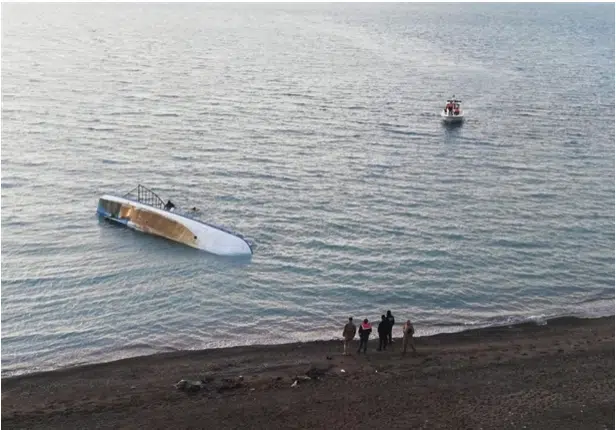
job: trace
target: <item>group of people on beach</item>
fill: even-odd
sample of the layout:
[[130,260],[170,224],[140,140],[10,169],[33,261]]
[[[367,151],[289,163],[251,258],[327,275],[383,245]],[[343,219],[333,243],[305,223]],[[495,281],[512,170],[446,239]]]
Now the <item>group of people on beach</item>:
[[[367,318],[361,323],[358,330],[353,322],[353,318],[350,316],[348,321],[344,327],[342,335],[343,339],[344,350],[343,355],[349,355],[349,347],[351,343],[355,338],[356,334],[359,334],[359,347],[356,354],[358,354],[363,350],[366,355],[368,341],[372,331],[372,325]],[[392,335],[395,322],[395,318],[389,309],[385,315],[381,315],[381,320],[378,324],[377,332],[379,337],[379,344],[378,351],[384,351],[393,344],[393,339]],[[413,352],[416,352],[413,340],[414,328],[410,320],[406,320],[402,328],[403,335],[402,340],[402,354],[405,354],[408,346],[412,348]]]

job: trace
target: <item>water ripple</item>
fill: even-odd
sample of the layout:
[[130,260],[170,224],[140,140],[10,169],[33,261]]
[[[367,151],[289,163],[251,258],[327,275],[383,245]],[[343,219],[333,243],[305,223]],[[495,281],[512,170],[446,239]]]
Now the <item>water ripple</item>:
[[[126,5],[7,5],[3,25],[2,102],[2,375],[162,351],[260,343],[274,343],[335,337],[347,316],[376,318],[390,308],[398,319],[414,318],[419,335],[563,315],[614,313],[614,5],[479,5],[473,8],[423,4],[336,5],[296,4]],[[97,221],[94,212],[99,194],[126,191],[143,182],[183,206],[197,206],[211,219],[255,238],[258,252],[248,262],[224,259]],[[443,127],[437,115],[442,103],[453,91],[464,100],[468,119],[462,127]],[[443,21],[458,36],[455,50],[440,34]]]

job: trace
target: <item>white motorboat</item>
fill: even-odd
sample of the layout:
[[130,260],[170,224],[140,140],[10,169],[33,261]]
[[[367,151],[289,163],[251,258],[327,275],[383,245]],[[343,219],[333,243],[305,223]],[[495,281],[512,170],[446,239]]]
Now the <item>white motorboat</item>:
[[196,218],[198,212],[195,207],[190,211],[179,210],[169,199],[166,204],[157,194],[142,185],[123,196],[104,195],[99,198],[97,212],[99,216],[138,231],[158,236],[218,255],[229,256],[251,255],[253,251],[253,242],[239,234],[221,226],[207,223]]
[[461,106],[461,100],[456,99],[455,96],[450,99],[448,99],[445,108],[441,112],[441,116],[443,121],[447,123],[458,123],[464,121],[464,112]]

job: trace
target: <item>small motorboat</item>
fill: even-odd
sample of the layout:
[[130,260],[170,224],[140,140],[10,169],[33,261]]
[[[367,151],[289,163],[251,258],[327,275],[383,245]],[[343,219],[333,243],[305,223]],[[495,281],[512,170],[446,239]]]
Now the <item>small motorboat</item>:
[[444,122],[449,123],[458,123],[464,121],[464,112],[461,107],[461,100],[456,99],[454,95],[452,98],[447,100],[447,104],[441,112],[441,116]]
[[180,210],[169,200],[165,203],[157,194],[142,185],[138,185],[134,190],[122,196],[118,196],[107,194],[100,197],[97,209],[97,214],[105,219],[118,223],[138,231],[166,238],[173,241],[214,254],[228,256],[253,255],[253,242],[239,234],[221,226],[204,222],[197,218],[198,210],[194,207],[189,211]]

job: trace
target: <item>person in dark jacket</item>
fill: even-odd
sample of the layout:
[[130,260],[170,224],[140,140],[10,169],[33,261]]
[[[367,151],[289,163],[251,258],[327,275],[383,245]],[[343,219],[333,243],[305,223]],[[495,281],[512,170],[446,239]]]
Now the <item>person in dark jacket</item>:
[[164,207],[164,209],[168,211],[172,211],[175,207],[175,205],[170,201],[172,200],[168,200]]
[[390,323],[388,319],[383,314],[381,317],[381,321],[379,324],[378,328],[379,342],[379,346],[378,351],[385,350],[387,345],[389,332],[390,332]]
[[360,344],[357,353],[359,354],[363,346],[364,355],[366,354],[369,337],[372,331],[372,327],[369,322],[368,319],[364,319],[364,320],[360,326],[359,329]]
[[392,314],[390,310],[388,310],[387,313],[387,318],[390,324],[390,328],[388,334],[388,342],[390,345],[393,344],[392,332],[395,322],[394,316]]

